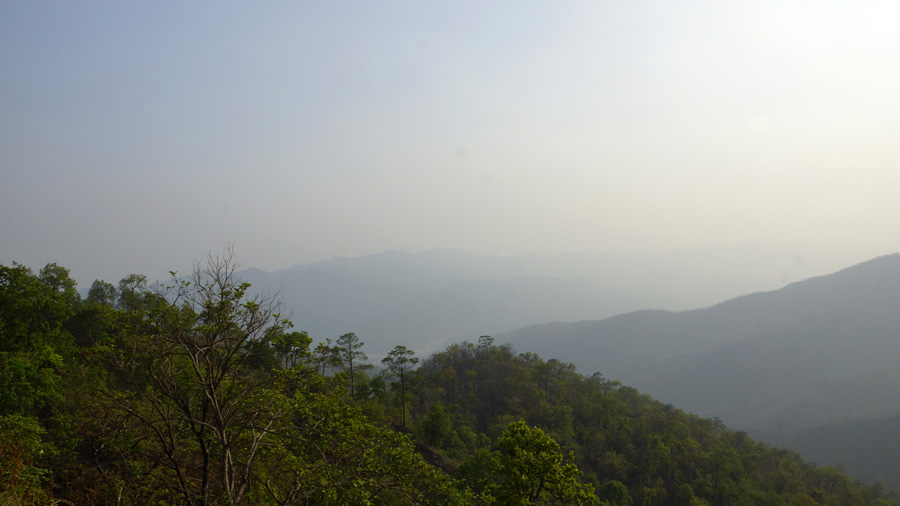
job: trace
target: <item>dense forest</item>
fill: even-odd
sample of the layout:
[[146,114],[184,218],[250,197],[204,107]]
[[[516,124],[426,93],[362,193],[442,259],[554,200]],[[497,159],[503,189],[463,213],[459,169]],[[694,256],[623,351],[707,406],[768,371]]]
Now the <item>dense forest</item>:
[[65,268],[51,263],[36,273],[20,264],[0,267],[0,504],[150,505],[154,504],[391,505],[418,504],[534,505],[895,505],[900,497],[879,484],[854,483],[838,469],[809,464],[793,452],[762,445],[743,433],[658,402],[600,374],[581,376],[573,365],[517,351],[484,335],[474,343],[461,342],[421,360],[408,347],[396,346],[375,369],[365,354],[363,338],[352,333],[316,342],[287,319],[275,295],[258,294],[237,276],[233,257],[227,252],[221,257],[208,257],[188,275],[173,273],[168,283],[150,285],[143,275],[129,275],[116,285],[96,280],[83,300]]

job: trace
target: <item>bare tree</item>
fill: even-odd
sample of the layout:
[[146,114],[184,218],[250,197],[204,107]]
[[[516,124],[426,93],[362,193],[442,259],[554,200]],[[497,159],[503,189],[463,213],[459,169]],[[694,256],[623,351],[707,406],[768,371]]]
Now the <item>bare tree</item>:
[[249,284],[237,279],[233,250],[228,246],[222,256],[207,255],[203,262],[197,262],[189,278],[180,278],[173,271],[170,283],[157,286],[146,311],[136,316],[136,331],[115,350],[113,365],[133,395],[116,397],[120,406],[148,432],[160,454],[160,463],[169,468],[174,484],[188,504],[205,505],[220,502],[231,505],[244,503],[251,484],[252,469],[264,441],[284,419],[288,411],[284,397],[272,388],[272,375],[253,367],[253,352],[279,333],[271,331],[291,325],[279,315],[276,295],[249,295]]

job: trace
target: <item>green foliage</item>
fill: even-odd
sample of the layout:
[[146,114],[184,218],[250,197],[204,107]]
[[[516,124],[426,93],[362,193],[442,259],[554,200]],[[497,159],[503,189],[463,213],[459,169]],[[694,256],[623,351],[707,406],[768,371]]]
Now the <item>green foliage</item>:
[[62,357],[47,344],[27,354],[21,353],[0,353],[0,413],[35,413],[40,409],[46,407],[51,402],[58,400],[62,393],[61,384]]
[[496,473],[497,455],[492,453],[510,421],[522,419],[529,426],[538,426],[564,448],[584,475],[583,481],[594,485],[601,501],[608,504],[687,505],[799,504],[808,499],[813,504],[871,504],[873,492],[839,473],[820,469],[803,462],[795,453],[770,448],[753,441],[745,433],[729,431],[720,421],[700,419],[658,402],[601,375],[581,376],[568,364],[543,360],[533,354],[516,355],[508,346],[497,346],[482,337],[478,346],[467,343],[455,344],[425,360],[419,370],[423,382],[418,397],[424,400],[412,414],[424,420],[433,405],[454,405],[450,453],[462,460],[458,475],[477,493],[485,493]]
[[[501,437],[496,447],[499,453],[498,482],[493,491],[497,500],[497,504],[513,506],[528,506],[542,504],[575,505],[591,504],[597,500],[592,486],[579,483],[580,472],[573,463],[565,463],[558,444],[542,430],[528,426],[523,420],[510,424]],[[572,453],[567,459],[572,459]]]
[[73,340],[64,325],[72,318],[81,302],[73,281],[69,278],[67,270],[54,264],[47,264],[37,276],[28,268],[15,263],[10,267],[0,265],[0,414],[24,413],[30,415],[48,407],[61,396],[61,375],[64,363],[64,355],[72,352]]
[[45,431],[36,419],[17,415],[0,416],[0,470],[0,504],[31,504],[42,503],[48,500],[49,471],[39,464],[45,463],[53,451],[52,447],[41,441]]
[[410,373],[419,361],[419,359],[413,356],[414,352],[406,347],[398,345],[381,361],[387,366],[386,375],[399,380],[399,402],[402,415],[402,427],[406,427],[407,410],[406,409],[406,391],[407,379]]
[[[605,506],[629,506],[634,503],[629,495],[627,487],[623,484],[615,480],[611,480],[603,485],[598,491],[598,495],[602,502]],[[684,485],[687,487],[691,498],[693,496],[688,485]]]
[[424,442],[429,445],[440,448],[445,448],[453,434],[452,420],[443,406],[439,403],[435,403],[431,407],[429,411],[418,424],[418,430]]
[[463,494],[455,489],[448,478],[427,464],[415,451],[409,437],[370,423],[357,408],[351,407],[335,396],[318,393],[298,393],[293,400],[293,423],[280,446],[271,448],[256,470],[267,496],[279,503],[290,502],[330,505],[358,504],[450,504],[460,501]]
[[97,305],[105,305],[111,307],[115,307],[119,298],[119,293],[115,286],[102,280],[95,280],[92,284],[85,299],[85,302]]
[[276,334],[266,337],[271,343],[276,355],[282,366],[288,369],[302,365],[308,365],[312,360],[311,352],[309,348],[313,341],[306,332],[285,332],[280,329],[272,329]]
[[364,344],[354,333],[347,333],[338,338],[336,347],[334,349],[334,361],[341,366],[345,370],[349,388],[350,398],[355,400],[355,387],[358,377],[357,373],[362,371],[365,368],[371,368],[371,366],[364,366],[359,363],[368,358],[361,349]]
[[331,345],[331,339],[327,339],[323,342],[318,343],[314,350],[312,352],[312,361],[317,367],[323,377],[327,374],[329,368],[337,367],[340,366],[340,360],[338,356],[339,348],[335,345]]
[[73,315],[80,301],[77,294],[74,281],[68,278],[68,271],[53,264],[48,264],[37,277],[26,267],[14,263],[12,267],[0,265],[0,352],[14,352],[27,353],[44,345],[56,346],[64,345],[69,338],[62,325]]
[[128,312],[133,312],[139,310],[144,306],[147,289],[147,279],[145,275],[137,274],[130,274],[119,281],[118,287],[119,301],[119,307]]
[[[235,275],[230,255],[211,259],[188,278],[177,278],[148,292],[145,277],[131,274],[117,288],[97,281],[82,304],[66,269],[50,263],[36,275],[22,265],[0,266],[0,496],[0,503],[25,504],[51,503],[139,505],[445,504],[758,505],[899,505],[900,497],[877,484],[867,487],[853,482],[838,469],[814,467],[789,451],[766,447],[714,420],[704,420],[655,401],[602,375],[582,376],[570,364],[519,353],[482,335],[477,344],[457,343],[419,363],[410,350],[398,345],[385,360],[386,375],[366,375],[361,341],[353,333],[313,346],[312,338],[280,317],[274,300],[256,297]],[[399,418],[414,430],[389,426]]]
[[58,299],[71,309],[77,309],[81,302],[81,298],[77,291],[77,283],[69,277],[69,270],[54,263],[49,263],[42,268],[38,275],[40,282],[59,298]]
[[[189,278],[177,278],[153,292],[144,291],[144,277],[130,276],[129,302],[122,298],[123,310],[114,309],[102,293],[81,306],[67,296],[67,283],[47,284],[22,266],[5,269],[0,309],[19,319],[4,318],[2,359],[0,401],[11,414],[0,417],[0,452],[13,458],[0,462],[1,500],[19,503],[51,501],[51,496],[78,504],[367,504],[471,504],[471,495],[417,454],[410,437],[374,423],[365,413],[376,414],[387,398],[383,376],[366,377],[362,364],[353,363],[363,409],[349,405],[342,387],[320,373],[311,338],[305,332],[294,332],[275,310],[274,301],[249,295],[249,286],[234,277],[234,265],[228,256],[210,259]],[[15,414],[39,410],[53,399],[53,412],[39,419]],[[355,362],[362,356],[360,341],[345,341]],[[42,457],[56,447],[42,440],[52,440],[63,450],[52,460]],[[51,269],[46,279],[60,281],[63,270]],[[75,352],[69,359],[53,350],[61,346]],[[77,351],[67,330],[76,332]],[[335,363],[329,355],[325,368]]]
[[564,459],[559,446],[552,438],[539,428],[529,426],[521,420],[509,424],[503,432],[493,452],[481,447],[459,466],[459,476],[473,491],[482,503],[506,506],[559,505],[580,505],[593,504],[598,500],[591,485],[580,483],[581,473],[573,463],[563,461],[572,459],[571,455]]
[[[121,411],[126,421],[138,427],[136,436],[147,439],[142,451],[155,453],[166,473],[159,475],[169,489],[178,490],[185,502],[207,504],[217,497],[224,497],[229,504],[242,503],[251,491],[252,469],[259,456],[259,449],[288,415],[284,398],[273,386],[274,376],[269,372],[278,364],[270,342],[288,324],[279,318],[270,299],[247,295],[248,286],[236,279],[233,258],[227,254],[223,257],[208,257],[206,265],[197,267],[188,281],[174,278],[154,297],[140,297],[143,306],[124,304],[136,321],[136,331],[116,343],[108,358],[109,367],[124,390],[107,393]],[[139,283],[144,277],[133,277]]]

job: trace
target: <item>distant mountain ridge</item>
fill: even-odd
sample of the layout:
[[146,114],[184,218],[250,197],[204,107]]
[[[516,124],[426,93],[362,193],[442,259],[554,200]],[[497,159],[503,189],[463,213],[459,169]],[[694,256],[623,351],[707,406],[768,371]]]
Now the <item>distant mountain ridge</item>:
[[355,258],[336,258],[272,272],[249,268],[240,274],[258,290],[279,292],[297,327],[309,331],[315,340],[333,339],[346,332],[356,332],[366,344],[366,352],[377,356],[402,343],[422,353],[443,340],[473,339],[482,334],[496,334],[519,327],[554,321],[594,320],[639,309],[656,308],[679,310],[705,306],[741,294],[783,286],[786,279],[795,279],[811,272],[819,272],[843,258],[835,249],[799,245],[790,247],[749,246],[704,248],[653,253],[618,253],[578,252],[510,257],[491,256],[481,257],[457,250],[437,250],[416,254],[396,250]]
[[[772,436],[770,442],[788,441],[799,430],[828,429],[835,424],[896,416],[900,402],[900,378],[896,366],[900,336],[900,254],[880,257],[837,272],[784,286],[784,280],[803,278],[803,272],[818,272],[836,258],[756,248],[718,248],[631,256],[589,252],[513,257],[479,257],[458,251],[435,251],[417,254],[394,251],[357,258],[338,258],[273,272],[250,269],[241,274],[260,291],[279,291],[297,329],[306,330],[318,341],[355,331],[366,344],[364,350],[375,361],[398,343],[411,347],[423,358],[449,340],[473,339],[491,333],[500,342],[512,342],[516,349],[575,363],[584,374],[599,371],[687,411],[721,418],[730,426]],[[839,460],[858,463],[877,450],[861,448],[859,455],[846,455]],[[884,482],[900,490],[900,475]],[[871,481],[882,475],[857,475]],[[900,468],[898,462],[888,461],[884,466]]]
[[378,355],[399,344],[421,349],[448,339],[470,339],[533,323],[556,319],[579,319],[589,315],[612,314],[637,307],[645,300],[657,300],[649,296],[638,297],[583,279],[531,275],[506,259],[498,258],[483,259],[460,252],[430,252],[418,255],[401,252],[388,252],[358,259],[340,259],[301,266],[269,274],[255,269],[242,272],[242,277],[258,288],[278,291],[298,328],[306,330],[317,340],[334,339],[345,332],[356,332],[367,343],[366,350]]
[[[683,312],[641,311],[597,321],[535,326],[495,336],[502,342],[511,342],[517,349],[532,350],[544,356],[575,363],[582,372],[600,371],[658,399],[706,417],[718,416],[731,427],[748,430],[773,443],[798,439],[789,434],[822,426],[896,416],[900,411],[900,281],[900,253],[874,259],[831,274],[788,285],[780,290],[743,296],[707,308]],[[858,455],[844,454],[843,460],[850,462],[865,460]],[[900,474],[890,478],[891,487],[900,487]],[[900,469],[900,461],[885,464]]]
[[[707,308],[680,312],[640,311],[600,320],[567,324],[553,323],[526,328],[499,335],[498,339],[511,342],[517,347],[572,362],[584,372],[601,371],[606,375],[624,381],[664,400],[668,397],[684,397],[669,391],[677,389],[674,375],[685,368],[694,371],[706,370],[737,352],[747,354],[765,344],[787,347],[785,352],[812,345],[827,345],[827,353],[846,352],[844,359],[855,366],[862,360],[872,360],[868,365],[882,364],[886,357],[868,352],[885,351],[877,346],[890,348],[900,340],[900,316],[900,254],[892,254],[850,267],[833,274],[791,284],[779,290],[742,296]],[[862,339],[860,352],[850,352],[855,339]],[[843,375],[847,368],[833,370],[832,375]]]

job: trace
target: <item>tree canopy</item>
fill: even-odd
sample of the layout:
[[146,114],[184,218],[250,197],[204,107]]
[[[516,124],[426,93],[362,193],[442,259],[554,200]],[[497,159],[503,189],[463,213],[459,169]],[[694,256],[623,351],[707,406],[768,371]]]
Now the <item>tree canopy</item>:
[[130,275],[117,285],[97,280],[82,302],[67,270],[53,263],[36,273],[19,264],[0,266],[0,495],[0,504],[29,504],[342,505],[472,504],[495,505],[899,505],[898,495],[878,484],[856,484],[837,469],[815,467],[791,452],[760,445],[745,434],[660,403],[600,374],[582,376],[569,364],[516,351],[483,335],[476,344],[460,342],[419,361],[410,349],[397,345],[384,360],[384,374],[370,374],[361,339],[352,332],[317,342],[283,317],[276,298],[256,293],[238,277],[233,256],[228,250],[221,256],[207,256],[192,272],[149,287],[144,276]]

